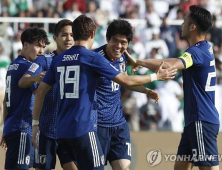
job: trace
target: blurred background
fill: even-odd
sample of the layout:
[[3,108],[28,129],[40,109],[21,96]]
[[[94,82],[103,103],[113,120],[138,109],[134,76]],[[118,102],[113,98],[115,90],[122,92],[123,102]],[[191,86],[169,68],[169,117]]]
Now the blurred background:
[[[133,25],[134,35],[133,41],[129,44],[128,51],[133,57],[141,59],[158,58],[156,59],[166,58],[179,57],[189,46],[186,40],[180,38],[181,26],[184,17],[189,10],[189,5],[198,5],[204,7],[213,14],[214,24],[207,34],[206,38],[213,46],[215,57],[217,74],[216,97],[216,104],[221,120],[222,110],[222,31],[222,0],[1,0],[0,3],[0,102],[1,104],[4,96],[5,84],[5,76],[7,68],[11,61],[15,59],[20,52],[22,45],[20,41],[20,36],[22,31],[27,28],[35,26],[40,27],[45,29],[52,43],[46,48],[46,52],[56,49],[56,46],[52,38],[54,25],[63,18],[73,20],[81,14],[85,14],[93,19],[97,26],[96,36],[93,48],[96,48],[106,43],[105,37],[107,26],[112,19],[122,18],[126,19]],[[122,88],[122,94],[123,110],[130,127],[132,134],[144,134],[145,131],[148,134],[161,134],[161,131],[169,133],[174,132],[178,135],[182,132],[184,123],[183,110],[183,94],[182,85],[183,87],[182,73],[179,71],[174,80],[166,81],[157,81],[143,85],[158,92],[160,96],[160,100],[158,104],[154,103],[148,96]],[[141,75],[153,73],[152,71],[142,67],[136,74]],[[0,103],[0,127],[2,128],[2,106]],[[130,66],[127,66],[128,74],[131,75]],[[178,137],[177,146],[179,141]]]

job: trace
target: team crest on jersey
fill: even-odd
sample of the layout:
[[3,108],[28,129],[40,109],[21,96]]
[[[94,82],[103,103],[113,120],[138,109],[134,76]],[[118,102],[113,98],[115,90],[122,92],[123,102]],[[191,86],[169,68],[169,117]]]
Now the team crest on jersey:
[[120,71],[123,73],[125,73],[125,63],[120,63],[122,64],[119,64]]
[[40,157],[39,161],[41,164],[45,164],[46,162],[46,155],[40,155]]
[[29,71],[34,73],[37,69],[38,69],[39,65],[35,63],[33,63],[28,70]]
[[123,61],[123,57],[120,57],[120,61],[122,62]]
[[105,164],[104,155],[101,156],[101,162],[103,166]]
[[25,162],[28,166],[30,163],[30,156],[28,154],[25,159]]

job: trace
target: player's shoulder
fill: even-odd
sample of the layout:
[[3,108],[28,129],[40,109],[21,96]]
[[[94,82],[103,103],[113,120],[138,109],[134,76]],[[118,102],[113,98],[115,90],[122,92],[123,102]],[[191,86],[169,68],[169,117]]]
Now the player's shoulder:
[[101,46],[93,50],[94,52],[98,53],[103,56],[105,56],[105,45]]
[[47,58],[50,57],[53,57],[57,55],[55,51],[50,51],[52,52],[49,52],[43,55]]

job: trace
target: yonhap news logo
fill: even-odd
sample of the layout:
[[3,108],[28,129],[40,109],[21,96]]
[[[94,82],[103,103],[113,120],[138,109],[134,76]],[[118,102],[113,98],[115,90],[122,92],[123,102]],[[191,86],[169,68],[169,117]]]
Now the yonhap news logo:
[[151,149],[147,154],[147,161],[150,167],[153,167],[161,163],[162,159],[163,160],[166,162],[171,161],[169,162],[182,161],[194,162],[205,161],[222,161],[222,155],[197,155],[196,149],[193,149],[193,151],[196,151],[191,155],[185,155],[167,154],[162,154],[161,150],[159,149]]
[[152,167],[157,165],[161,162],[162,158],[162,155],[160,150],[159,149],[155,149],[150,151],[149,151],[147,155],[147,161],[150,167],[151,166]]

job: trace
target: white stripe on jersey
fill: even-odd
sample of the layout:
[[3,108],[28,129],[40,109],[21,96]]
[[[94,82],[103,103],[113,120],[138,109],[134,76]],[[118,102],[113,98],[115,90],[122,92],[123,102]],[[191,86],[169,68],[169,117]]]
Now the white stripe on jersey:
[[203,156],[203,157],[205,161],[205,150],[203,138],[202,128],[202,124],[201,121],[196,121],[195,123],[196,127],[196,131],[197,139],[198,147],[199,155]]
[[94,163],[94,167],[99,167],[100,165],[100,161],[98,151],[97,145],[94,132],[89,132],[89,136],[92,150]]
[[103,50],[102,50],[98,52],[100,54],[104,56],[105,54]]
[[26,145],[27,133],[21,132],[20,142],[19,151],[18,160],[18,164],[24,164],[25,156]]
[[[39,163],[39,150],[35,148],[35,163]],[[39,147],[39,142],[40,132],[38,132],[36,136],[36,142]]]

